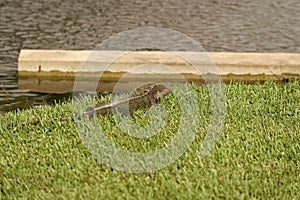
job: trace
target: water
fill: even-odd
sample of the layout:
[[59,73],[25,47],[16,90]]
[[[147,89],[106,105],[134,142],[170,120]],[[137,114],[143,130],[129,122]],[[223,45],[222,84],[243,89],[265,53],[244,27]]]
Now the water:
[[42,49],[91,50],[100,42],[114,34],[123,31],[142,26],[151,26],[174,29],[188,35],[201,43],[207,51],[258,52],[300,52],[300,0],[250,0],[240,1],[234,0],[230,1],[214,0],[191,0],[187,1],[173,0],[158,1],[142,0],[135,0],[123,1],[119,0],[83,1],[69,1],[51,0],[45,1],[23,0],[0,0],[0,113],[17,108],[28,108],[36,105],[51,104],[55,99],[62,100],[70,98],[70,94],[60,95],[37,93],[25,90],[19,90],[17,84],[17,62],[20,49]]

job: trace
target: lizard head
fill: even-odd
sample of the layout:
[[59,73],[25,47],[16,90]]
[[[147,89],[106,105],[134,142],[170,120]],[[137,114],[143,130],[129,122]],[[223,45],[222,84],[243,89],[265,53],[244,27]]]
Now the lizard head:
[[151,95],[152,97],[156,102],[160,100],[173,91],[169,88],[163,85],[158,84],[154,86],[151,91]]

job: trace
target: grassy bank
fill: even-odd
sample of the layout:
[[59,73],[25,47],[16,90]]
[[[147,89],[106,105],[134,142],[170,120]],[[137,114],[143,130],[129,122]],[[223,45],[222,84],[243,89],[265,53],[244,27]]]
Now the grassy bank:
[[[93,199],[97,198],[106,199],[122,198],[135,199],[151,198],[156,199],[200,199],[207,198],[236,199],[265,198],[288,199],[300,199],[300,81],[283,84],[269,83],[253,85],[233,84],[226,86],[227,104],[227,114],[223,132],[217,144],[211,154],[200,160],[198,154],[210,119],[209,98],[207,87],[196,87],[200,103],[199,108],[201,125],[194,141],[186,153],[171,165],[160,170],[149,173],[135,174],[116,171],[105,165],[98,162],[83,145],[73,122],[60,122],[56,120],[62,117],[71,116],[72,112],[71,105],[67,103],[59,104],[54,107],[39,107],[31,110],[8,113],[0,117],[0,199],[24,197],[31,199],[37,198],[50,199],[56,198],[60,199]],[[116,144],[127,147],[130,151],[140,151],[161,148],[173,137],[172,129],[166,128],[164,132],[152,140],[148,139],[146,141],[133,140],[122,134],[113,121],[112,116],[108,115],[99,119],[107,134]],[[137,123],[147,123],[147,117],[141,110],[134,114]],[[175,99],[169,96],[161,102],[165,105],[176,105]],[[175,122],[179,114],[176,110],[169,120]],[[42,123],[36,125],[29,125],[33,120],[38,120]],[[25,126],[7,126],[16,124],[25,124]]]

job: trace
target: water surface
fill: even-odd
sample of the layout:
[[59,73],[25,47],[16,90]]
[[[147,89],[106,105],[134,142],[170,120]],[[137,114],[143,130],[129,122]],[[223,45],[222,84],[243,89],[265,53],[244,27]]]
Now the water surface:
[[1,0],[0,5],[0,102],[0,113],[17,108],[27,108],[32,106],[51,103],[56,99],[67,99],[70,94],[58,95],[39,93],[18,89],[17,83],[17,62],[20,49],[39,49],[92,50],[98,43],[119,32],[143,26],[151,26],[174,29],[183,33],[199,41],[207,51],[256,52],[300,52],[300,0],[248,0],[240,1],[234,0],[230,1],[214,0],[191,0],[187,1],[173,0],[156,1],[144,0],[134,0],[123,1],[119,0],[83,1],[69,1],[51,0],[45,1],[23,0]]

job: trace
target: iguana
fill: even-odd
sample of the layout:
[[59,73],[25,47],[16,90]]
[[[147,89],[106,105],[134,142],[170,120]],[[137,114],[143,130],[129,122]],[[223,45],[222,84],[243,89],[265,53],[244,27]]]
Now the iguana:
[[119,110],[123,110],[127,108],[128,105],[129,107],[129,112],[131,113],[136,110],[140,109],[149,108],[171,92],[171,89],[161,84],[151,83],[149,83],[136,88],[132,95],[128,98],[122,99],[118,101],[106,104],[103,104],[87,110],[82,113],[81,115],[91,117],[95,115],[95,114],[99,115],[103,115],[108,113],[112,113],[112,109],[116,108]]
[[[68,117],[63,118],[59,119],[60,122],[69,121],[75,118],[78,119],[79,120],[84,117],[91,118],[96,115],[104,115],[112,112],[113,109],[116,108],[119,110],[126,109],[129,105],[129,112],[131,113],[136,110],[142,109],[149,108],[158,102],[167,95],[173,91],[171,89],[161,84],[153,83],[149,83],[136,88],[131,96],[120,100],[115,102],[107,103],[98,105],[94,108],[90,108],[84,111],[80,114],[74,116],[74,118]],[[37,125],[41,123],[41,121],[37,120],[30,123],[31,125]],[[27,124],[21,124],[24,126]],[[51,122],[53,121],[48,121]]]

